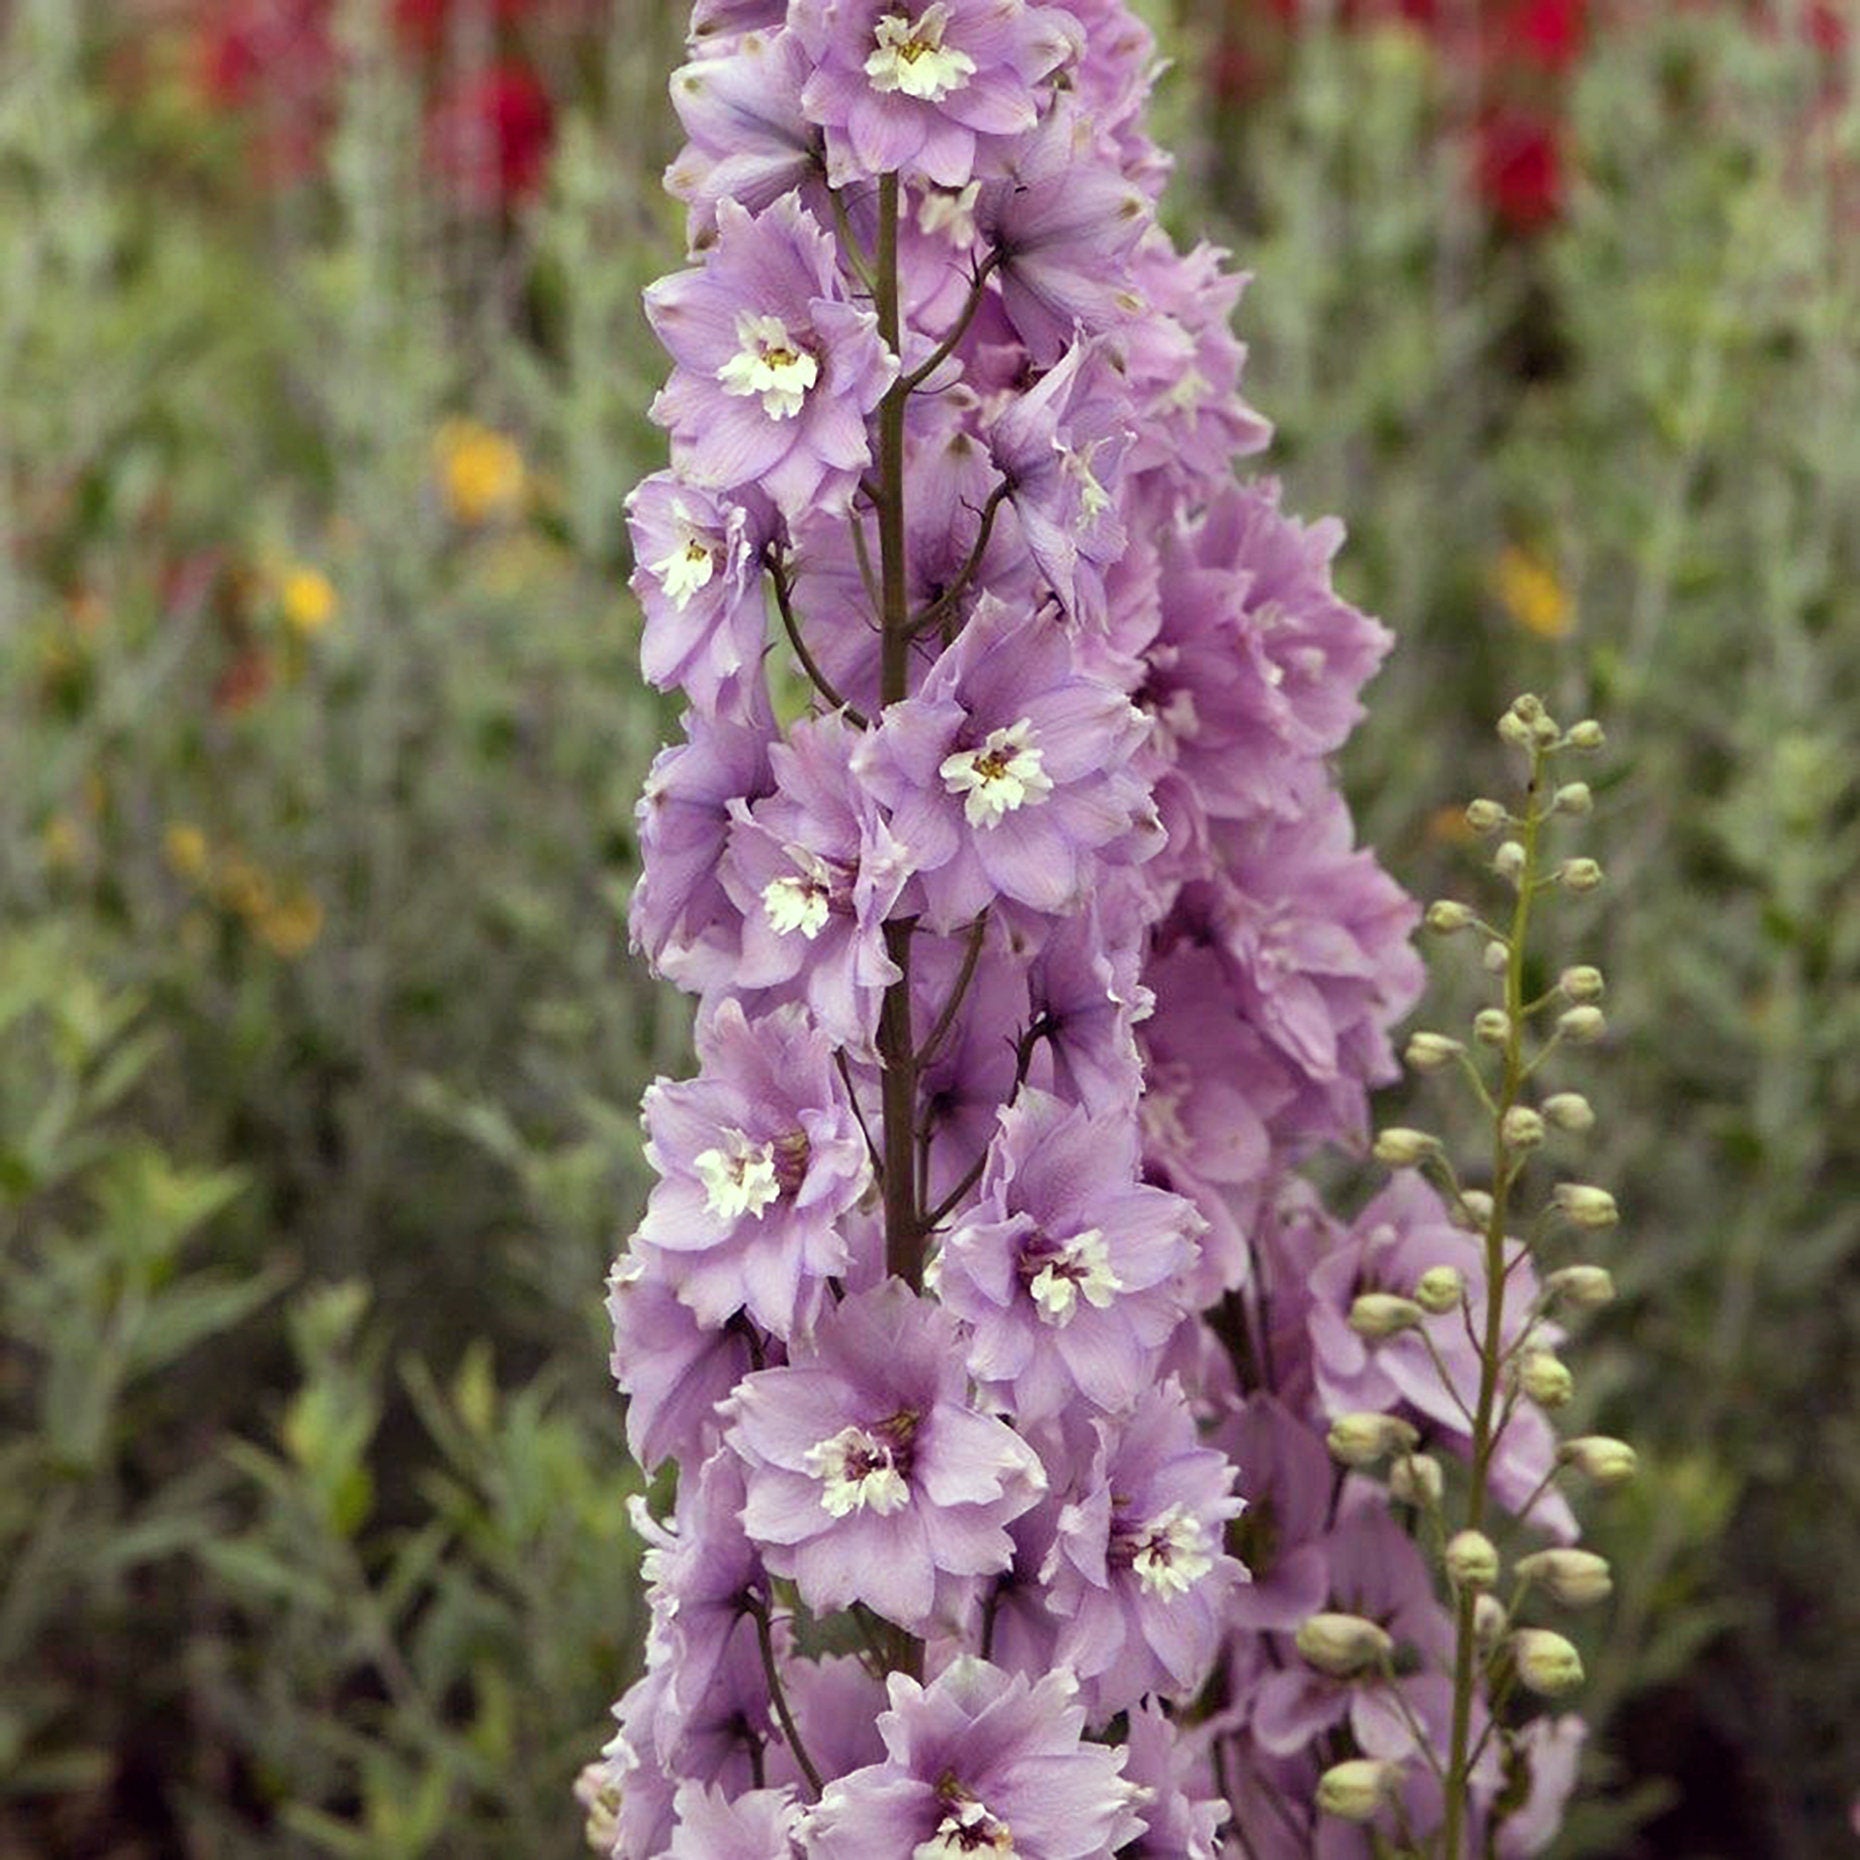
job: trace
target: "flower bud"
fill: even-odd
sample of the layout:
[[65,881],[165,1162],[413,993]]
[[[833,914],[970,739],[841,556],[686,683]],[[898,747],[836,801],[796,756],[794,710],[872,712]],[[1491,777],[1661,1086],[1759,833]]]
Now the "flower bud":
[[1410,1036],[1405,1053],[1406,1064],[1414,1071],[1425,1074],[1439,1071],[1465,1050],[1463,1042],[1435,1032],[1418,1031]]
[[1426,928],[1437,934],[1446,935],[1455,933],[1466,928],[1474,921],[1475,913],[1464,903],[1451,899],[1438,899],[1428,905],[1424,918]]
[[1522,693],[1512,701],[1508,711],[1527,724],[1534,723],[1546,715],[1545,708],[1540,698],[1531,693]]
[[1582,1094],[1572,1091],[1555,1093],[1545,1101],[1542,1107],[1543,1116],[1548,1123],[1560,1131],[1578,1135],[1585,1134],[1593,1128],[1596,1120],[1593,1108]]
[[1557,1026],[1559,1034],[1573,1044],[1589,1044],[1599,1040],[1606,1031],[1606,1020],[1601,1010],[1595,1006],[1583,1005],[1568,1009],[1558,1017]]
[[1332,1457],[1342,1465],[1359,1470],[1373,1466],[1393,1454],[1406,1454],[1418,1443],[1419,1434],[1413,1424],[1394,1416],[1371,1412],[1356,1412],[1337,1417],[1328,1430],[1327,1445]]
[[1556,790],[1552,805],[1556,813],[1577,817],[1587,816],[1593,811],[1593,794],[1588,784],[1582,781],[1573,781],[1562,785]]
[[1449,1578],[1457,1589],[1487,1592],[1497,1584],[1501,1568],[1498,1550],[1483,1532],[1468,1529],[1457,1533],[1445,1546],[1444,1563]]
[[1544,1590],[1559,1605],[1579,1609],[1602,1602],[1612,1593],[1612,1579],[1607,1559],[1595,1553],[1576,1548],[1554,1548],[1530,1554],[1519,1561],[1515,1569],[1519,1578]]
[[1606,740],[1602,726],[1594,719],[1585,719],[1571,726],[1564,740],[1570,748],[1584,752],[1592,752],[1600,749]]
[[1315,1801],[1321,1813],[1358,1824],[1371,1822],[1396,1793],[1400,1784],[1400,1765],[1386,1759],[1356,1758],[1334,1764],[1320,1776]]
[[1554,1205],[1574,1224],[1584,1229],[1600,1231],[1615,1226],[1619,1218],[1617,1205],[1610,1191],[1592,1185],[1566,1182],[1558,1184],[1553,1192]]
[[1346,1677],[1379,1664],[1393,1653],[1394,1639],[1378,1624],[1361,1616],[1336,1612],[1322,1612],[1309,1617],[1299,1627],[1294,1638],[1299,1651],[1309,1664],[1334,1677]]
[[1606,1269],[1591,1265],[1573,1265],[1553,1272],[1544,1282],[1544,1291],[1548,1299],[1561,1302],[1575,1310],[1597,1310],[1612,1301],[1616,1291],[1611,1275]]
[[1487,1008],[1479,1011],[1474,1018],[1473,1028],[1476,1039],[1483,1044],[1496,1047],[1505,1045],[1510,1037],[1511,1027],[1510,1017],[1503,1010],[1496,1008]]
[[1602,1000],[1605,990],[1605,981],[1601,971],[1592,965],[1573,965],[1561,972],[1558,984],[1560,992],[1573,1003],[1593,1003]]
[[1553,717],[1547,714],[1535,720],[1530,727],[1532,743],[1538,748],[1547,750],[1556,748],[1562,741],[1562,730]]
[[1449,1264],[1437,1264],[1426,1269],[1416,1282],[1413,1294],[1415,1301],[1430,1315],[1442,1315],[1459,1309],[1464,1296],[1464,1279],[1459,1269]]
[[1573,1375],[1561,1359],[1548,1350],[1531,1350],[1524,1353],[1519,1364],[1518,1383],[1526,1397],[1541,1407],[1554,1409],[1567,1405],[1574,1395]]
[[1527,1627],[1515,1630],[1511,1642],[1512,1656],[1519,1680],[1528,1690],[1546,1697],[1560,1697],[1583,1683],[1584,1674],[1579,1652],[1567,1638],[1551,1630]]
[[1637,1454],[1631,1445],[1618,1439],[1605,1436],[1583,1436],[1566,1441],[1559,1447],[1557,1457],[1560,1464],[1572,1467],[1598,1486],[1609,1489],[1628,1483],[1636,1475],[1638,1464]]
[[1525,1150],[1537,1147],[1543,1142],[1545,1134],[1544,1118],[1537,1110],[1525,1105],[1514,1105],[1505,1112],[1501,1124],[1501,1135],[1507,1147],[1514,1150]]
[[1602,867],[1594,858],[1579,857],[1566,860],[1558,867],[1557,879],[1564,889],[1579,894],[1594,891],[1600,887],[1604,879]]
[[1467,807],[1465,814],[1467,824],[1473,832],[1483,835],[1497,830],[1505,824],[1509,817],[1507,809],[1497,800],[1481,797],[1473,800]]
[[1503,741],[1514,747],[1527,749],[1532,746],[1533,738],[1531,725],[1514,712],[1508,711],[1498,721],[1497,732]]
[[1505,840],[1499,845],[1494,854],[1492,862],[1493,870],[1505,881],[1515,885],[1522,877],[1527,861],[1525,849],[1521,843],[1515,840]]
[[1469,1188],[1460,1190],[1458,1207],[1454,1211],[1459,1224],[1468,1227],[1470,1231],[1481,1232],[1490,1225],[1494,1209],[1493,1198],[1487,1191]]
[[1509,965],[1510,955],[1508,947],[1501,941],[1494,939],[1487,942],[1482,951],[1482,965],[1487,972],[1493,974],[1503,974]]
[[1349,1327],[1359,1335],[1372,1341],[1388,1338],[1419,1324],[1425,1316],[1420,1306],[1410,1299],[1389,1293],[1373,1292],[1359,1295],[1353,1302],[1348,1319]]
[[1486,1593],[1477,1596],[1474,1608],[1474,1639],[1482,1650],[1490,1650],[1509,1627],[1509,1612],[1496,1596]]
[[1390,1168],[1414,1167],[1441,1150],[1440,1140],[1429,1133],[1410,1128],[1392,1126],[1378,1133],[1373,1148],[1375,1159]]
[[1444,1489],[1444,1480],[1440,1464],[1428,1454],[1408,1453],[1391,1462],[1388,1480],[1389,1493],[1396,1501],[1426,1509],[1438,1504]]

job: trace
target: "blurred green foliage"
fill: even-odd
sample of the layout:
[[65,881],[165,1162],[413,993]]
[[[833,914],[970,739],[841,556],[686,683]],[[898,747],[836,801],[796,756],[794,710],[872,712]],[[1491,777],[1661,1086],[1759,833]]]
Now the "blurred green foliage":
[[[578,1817],[567,1792],[638,1652],[637,1555],[599,1307],[600,1275],[643,1190],[634,1107],[644,1081],[681,1060],[684,1019],[628,962],[616,911],[632,875],[631,802],[668,717],[637,681],[619,500],[658,452],[643,415],[660,368],[636,296],[677,255],[677,221],[659,195],[679,7],[632,0],[552,58],[559,133],[546,189],[520,208],[472,212],[423,163],[414,92],[368,0],[339,9],[347,63],[314,172],[260,185],[241,126],[203,100],[160,9],[16,0],[0,33],[0,1094],[0,1856],[570,1854]],[[1241,317],[1293,507],[1348,516],[1344,581],[1402,640],[1347,767],[1369,838],[1423,897],[1448,888],[1468,856],[1453,815],[1498,765],[1487,722],[1519,688],[1605,720],[1615,740],[1592,834],[1613,880],[1580,950],[1610,970],[1613,1037],[1589,1081],[1605,1120],[1597,1171],[1626,1209],[1617,1315],[1582,1356],[1581,1419],[1640,1443],[1647,1477],[1603,1515],[1620,1603],[1590,1643],[1593,1801],[1570,1824],[1566,1854],[1812,1857],[1838,1849],[1854,1784],[1841,1735],[1860,1713],[1860,775],[1860,116],[1812,50],[1725,7],[1623,16],[1571,76],[1568,210],[1532,239],[1496,234],[1466,187],[1464,84],[1403,30],[1296,35],[1278,88],[1236,104],[1206,90],[1208,10],[1160,1],[1177,228],[1218,237],[1257,275]]]

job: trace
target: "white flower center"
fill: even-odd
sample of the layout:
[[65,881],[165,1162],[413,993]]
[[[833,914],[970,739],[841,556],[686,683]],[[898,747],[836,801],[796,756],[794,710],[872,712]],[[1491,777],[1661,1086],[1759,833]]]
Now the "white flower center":
[[688,529],[683,532],[679,545],[659,561],[648,566],[677,611],[682,613],[692,597],[713,581],[717,564],[712,548],[694,531]]
[[1133,1563],[1144,1591],[1171,1600],[1185,1593],[1213,1568],[1209,1536],[1204,1525],[1179,1503],[1173,1504],[1139,1528]]
[[830,916],[829,891],[816,877],[785,874],[772,880],[763,888],[762,897],[765,914],[776,933],[784,937],[798,930],[808,942],[814,941]]
[[976,1855],[994,1856],[996,1860],[1019,1860],[1010,1827],[990,1813],[980,1801],[971,1798],[955,1802],[940,1823],[934,1836],[913,1849],[912,1860],[967,1860]]
[[1030,1282],[1029,1290],[1043,1321],[1058,1328],[1069,1324],[1076,1312],[1080,1296],[1098,1310],[1109,1308],[1115,1295],[1124,1288],[1111,1266],[1106,1242],[1101,1230],[1091,1229],[1066,1241],[1055,1255],[1046,1259]]
[[781,1188],[771,1142],[754,1143],[739,1129],[724,1130],[722,1146],[697,1154],[692,1167],[706,1188],[707,1208],[721,1219],[734,1220],[746,1214],[759,1220],[767,1207],[781,1196]]
[[740,349],[718,371],[718,378],[726,393],[736,397],[761,396],[763,411],[772,419],[785,420],[801,413],[807,394],[819,380],[819,364],[813,355],[794,341],[783,322],[775,315],[739,313],[736,326]]
[[1111,506],[1112,499],[1095,475],[1094,458],[1103,441],[1094,441],[1082,450],[1066,449],[1063,454],[1063,467],[1079,485],[1080,514],[1077,526],[1081,531]]
[[979,749],[961,751],[946,758],[938,769],[949,793],[963,796],[965,816],[972,827],[993,827],[1010,811],[1046,800],[1055,786],[1043,769],[1043,752],[1034,743],[1030,719],[1022,718],[1010,727],[991,731]]
[[822,1482],[821,1506],[836,1519],[869,1507],[882,1516],[897,1512],[909,1504],[909,1487],[897,1466],[893,1446],[862,1427],[851,1425],[817,1444],[804,1455],[804,1469]]
[[935,103],[963,88],[978,69],[974,60],[961,50],[942,43],[950,12],[943,0],[936,0],[915,21],[901,14],[888,15],[877,22],[874,49],[863,66],[874,90],[883,93],[903,92],[907,96]]

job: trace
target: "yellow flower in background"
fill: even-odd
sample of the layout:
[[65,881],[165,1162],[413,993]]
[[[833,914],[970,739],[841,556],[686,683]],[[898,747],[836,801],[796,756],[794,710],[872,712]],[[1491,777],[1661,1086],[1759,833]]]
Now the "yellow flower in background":
[[1538,638],[1556,640],[1566,637],[1574,627],[1574,609],[1568,594],[1553,566],[1539,554],[1517,545],[1507,545],[1499,554],[1493,572],[1493,587],[1498,599],[1518,624]]
[[334,587],[322,571],[304,564],[293,564],[283,572],[278,587],[280,606],[286,623],[299,637],[310,638],[325,631],[336,615],[338,603]]
[[528,476],[521,451],[509,437],[474,421],[461,419],[445,422],[436,436],[434,448],[440,488],[449,513],[461,524],[476,526],[515,514],[524,496]]
[[253,928],[262,941],[276,954],[286,960],[294,960],[306,953],[319,939],[324,924],[324,913],[319,901],[309,892],[296,892],[278,902],[254,919]]
[[255,925],[276,907],[276,894],[271,880],[263,870],[242,856],[235,854],[225,859],[218,876],[218,893],[225,906]]
[[209,860],[209,847],[206,835],[200,827],[190,822],[176,821],[168,824],[163,835],[164,856],[171,869],[180,877],[191,880],[199,880],[206,871]]

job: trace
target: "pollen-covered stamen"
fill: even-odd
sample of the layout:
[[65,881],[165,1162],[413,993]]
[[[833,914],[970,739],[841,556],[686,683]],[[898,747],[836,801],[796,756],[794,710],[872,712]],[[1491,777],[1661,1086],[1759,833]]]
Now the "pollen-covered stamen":
[[831,892],[823,877],[810,873],[779,876],[768,883],[761,893],[765,913],[771,926],[778,935],[786,936],[797,931],[809,942],[814,940],[827,923],[831,908]]
[[692,598],[713,580],[717,567],[716,553],[708,542],[694,530],[683,529],[678,545],[664,558],[649,565],[649,569],[677,611],[683,612]]
[[1111,1548],[1113,1561],[1126,1563],[1136,1571],[1144,1592],[1170,1601],[1185,1593],[1213,1568],[1212,1543],[1206,1526],[1177,1502],[1140,1525],[1116,1531]]
[[820,379],[819,363],[813,355],[795,341],[781,319],[773,315],[742,312],[735,323],[740,349],[718,371],[718,379],[726,393],[737,397],[760,396],[764,413],[779,421],[799,415],[808,393]]
[[774,1155],[774,1146],[766,1142],[754,1142],[738,1129],[723,1130],[721,1146],[697,1154],[692,1165],[705,1190],[708,1210],[722,1219],[733,1220],[746,1215],[759,1220],[767,1207],[779,1198],[782,1192]]
[[949,1806],[933,1837],[914,1847],[911,1860],[965,1860],[974,1855],[992,1856],[996,1860],[1019,1860],[1010,1826],[991,1813],[981,1801],[960,1789],[959,1785],[946,1784],[942,1792]]
[[1111,1266],[1106,1240],[1101,1230],[1090,1229],[1056,1245],[1044,1243],[1023,1258],[1023,1270],[1033,1269],[1027,1287],[1043,1321],[1058,1328],[1068,1325],[1076,1313],[1080,1297],[1097,1309],[1108,1309],[1117,1293],[1125,1289]]
[[977,71],[976,62],[960,49],[943,44],[950,8],[940,0],[926,7],[915,20],[904,14],[890,14],[877,21],[874,49],[863,66],[875,92],[902,94],[935,103],[964,88]]
[[909,1443],[916,1417],[902,1414],[872,1430],[853,1424],[809,1449],[803,1459],[804,1470],[822,1482],[821,1505],[832,1517],[841,1518],[868,1507],[884,1517],[902,1509],[911,1501],[908,1483]]
[[772,1146],[774,1166],[778,1185],[782,1193],[792,1195],[797,1192],[805,1178],[811,1158],[811,1145],[805,1130],[795,1129],[776,1138]]
[[991,731],[981,746],[952,754],[940,764],[939,773],[950,793],[963,796],[965,816],[972,827],[993,827],[1010,811],[1042,802],[1053,792],[1054,784],[1043,770],[1043,752],[1035,743],[1031,720],[1023,717],[1011,726]]

